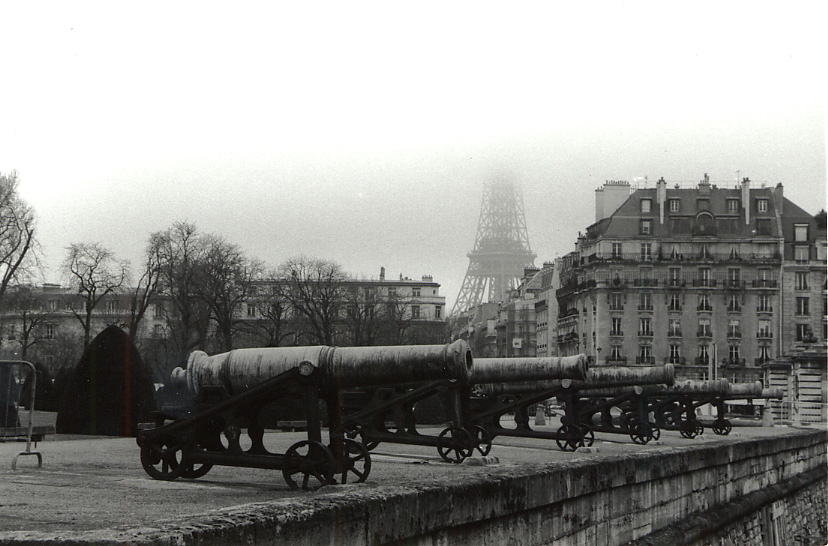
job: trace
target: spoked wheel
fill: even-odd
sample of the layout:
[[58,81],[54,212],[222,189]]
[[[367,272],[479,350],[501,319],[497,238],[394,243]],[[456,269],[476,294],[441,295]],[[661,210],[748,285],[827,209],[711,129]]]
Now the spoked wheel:
[[360,483],[365,481],[370,473],[371,465],[371,459],[369,451],[365,445],[352,439],[345,438],[343,441],[343,456],[341,472],[341,479],[340,483],[344,484],[348,483],[349,479],[353,483]]
[[564,451],[573,450],[573,451],[583,444],[583,439],[581,430],[578,425],[565,424],[560,427],[557,432],[556,442],[559,448]]
[[470,433],[461,427],[453,426],[447,428],[441,432],[438,438],[438,451],[442,459],[447,462],[454,463],[460,463],[472,454],[474,442]]
[[186,464],[182,464],[184,453],[184,445],[181,439],[170,435],[165,435],[149,439],[145,438],[142,442],[140,457],[143,468],[154,480],[173,480],[183,475],[187,468]]
[[370,440],[370,432],[368,432],[360,425],[358,434],[360,438],[360,442],[365,446],[367,450],[371,451],[377,447],[381,442],[374,440]]
[[590,447],[593,445],[595,436],[593,431],[589,425],[582,424],[580,426],[581,434],[583,439],[583,443],[586,447]]
[[660,436],[660,429],[656,423],[652,421],[650,421],[650,429],[651,433],[650,435],[652,440],[659,440]]
[[694,438],[697,435],[695,422],[689,421],[682,421],[680,428],[680,434],[684,437],[690,439]]
[[475,442],[475,448],[481,455],[486,456],[491,451],[492,443],[491,436],[485,428],[476,424],[472,430],[473,438]]
[[729,434],[732,429],[731,423],[725,419],[718,419],[712,423],[712,428],[713,432],[718,435],[725,435]]
[[334,483],[335,460],[330,450],[319,442],[304,440],[292,445],[285,454],[284,466],[282,470],[283,476],[287,484],[294,490],[314,491],[323,486]]
[[696,436],[700,435],[704,433],[704,427],[701,422],[697,421],[695,423],[695,427],[694,431]]
[[641,445],[647,444],[650,440],[651,436],[644,433],[644,428],[640,422],[636,422],[632,424],[631,429],[630,436],[634,443]]

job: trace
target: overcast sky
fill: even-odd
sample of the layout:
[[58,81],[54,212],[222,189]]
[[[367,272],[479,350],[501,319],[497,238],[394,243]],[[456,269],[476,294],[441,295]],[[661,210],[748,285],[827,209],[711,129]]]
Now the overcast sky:
[[813,214],[826,205],[825,95],[826,53],[824,18],[810,3],[695,2],[680,11],[673,2],[619,2],[570,5],[419,2],[269,3],[226,4],[222,10],[211,3],[7,3],[0,4],[0,171],[18,170],[21,194],[36,211],[48,282],[61,282],[59,265],[70,243],[97,241],[137,265],[149,234],[182,219],[236,243],[250,255],[273,265],[300,254],[335,260],[354,276],[377,277],[383,265],[390,277],[432,275],[451,306],[461,286],[476,233],[484,182],[504,173],[522,188],[530,243],[539,264],[573,249],[577,234],[594,220],[594,190],[607,179],[697,181],[707,172],[714,181],[735,183],[738,172],[757,183],[784,184],[786,196]]

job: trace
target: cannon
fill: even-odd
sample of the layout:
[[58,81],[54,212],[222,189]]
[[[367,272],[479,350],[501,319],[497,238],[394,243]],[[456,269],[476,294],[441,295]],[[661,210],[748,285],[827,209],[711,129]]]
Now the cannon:
[[[598,387],[643,384],[672,383],[674,378],[673,366],[642,368],[600,368],[586,370],[586,357],[581,355],[576,357],[561,357],[561,363],[580,363],[588,373],[582,378],[569,377],[555,380],[548,379],[480,384],[475,386],[478,396],[474,401],[473,419],[487,430],[490,436],[503,435],[555,440],[560,449],[568,450],[584,445],[591,445],[594,440],[594,434],[590,426],[578,417],[579,399],[582,393]],[[553,397],[558,397],[564,401],[565,412],[561,427],[555,432],[531,429],[528,413],[531,406]],[[500,425],[501,416],[514,411],[516,424],[513,430]],[[478,362],[486,359],[476,359],[472,381],[476,378]]]
[[[467,378],[472,365],[471,353],[463,341],[448,345],[346,348],[324,346],[240,349],[212,356],[200,351],[190,353],[186,369],[177,368],[171,375],[170,386],[180,390],[194,401],[175,411],[168,409],[155,413],[155,422],[143,424],[137,438],[144,470],[154,479],[171,480],[181,477],[194,479],[205,475],[215,464],[280,470],[291,489],[314,489],[334,482],[336,474],[343,484],[350,479],[364,482],[370,471],[370,455],[363,445],[343,435],[340,394],[343,388],[360,385],[367,386],[401,382]],[[264,441],[264,413],[271,404],[280,402],[299,407],[304,411],[307,423],[307,439],[294,444],[283,454],[269,450]],[[326,403],[329,422],[329,445],[322,444],[320,401]]]

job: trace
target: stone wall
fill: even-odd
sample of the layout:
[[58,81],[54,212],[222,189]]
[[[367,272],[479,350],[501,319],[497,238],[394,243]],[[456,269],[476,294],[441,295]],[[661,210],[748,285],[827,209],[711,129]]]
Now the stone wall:
[[[628,544],[709,545],[747,544],[796,546],[798,537],[824,528],[826,509],[826,454],[828,435],[825,431],[780,429],[778,436],[768,438],[708,441],[702,444],[655,450],[644,448],[636,453],[593,459],[591,452],[567,461],[529,465],[484,467],[478,476],[428,482],[405,483],[381,488],[353,486],[344,491],[320,496],[253,504],[176,519],[146,528],[72,533],[50,544],[214,545],[259,544],[304,546],[378,544],[445,546],[555,545],[572,546],[612,546]],[[768,529],[775,529],[782,538],[777,543],[766,541]],[[38,539],[28,533],[26,544],[36,543]]]

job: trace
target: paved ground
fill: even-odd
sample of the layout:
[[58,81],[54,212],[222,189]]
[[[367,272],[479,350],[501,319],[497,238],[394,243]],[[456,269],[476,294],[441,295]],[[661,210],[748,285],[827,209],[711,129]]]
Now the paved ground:
[[[18,442],[0,443],[0,540],[4,531],[75,531],[144,525],[179,516],[245,504],[300,496],[305,497],[354,488],[372,488],[481,472],[480,466],[443,463],[433,447],[382,444],[372,452],[373,465],[368,481],[363,484],[330,486],[311,493],[291,491],[278,471],[224,467],[217,467],[198,480],[155,481],[144,472],[139,459],[139,449],[134,439],[114,438],[50,436],[35,448],[43,454],[43,469],[36,469],[36,457],[20,457],[16,471],[11,470],[11,461],[27,444]],[[501,466],[610,456],[635,450],[662,450],[708,442],[733,441],[739,438],[784,434],[787,428],[744,427],[733,430],[738,434],[727,439],[710,434],[693,440],[684,439],[676,432],[663,432],[661,441],[645,446],[634,445],[627,436],[597,433],[596,440],[597,453],[561,452],[553,441],[504,437],[495,440],[491,455],[497,457]],[[302,433],[273,433],[266,434],[266,442],[276,452],[284,452],[293,443],[307,437]]]

